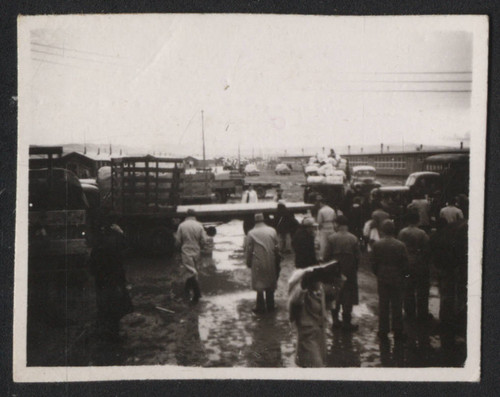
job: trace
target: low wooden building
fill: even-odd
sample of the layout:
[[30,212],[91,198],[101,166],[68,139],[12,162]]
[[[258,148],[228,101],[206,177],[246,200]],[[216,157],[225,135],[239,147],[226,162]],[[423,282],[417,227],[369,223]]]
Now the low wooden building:
[[212,159],[206,159],[205,161],[201,158],[200,158],[193,156],[188,156],[184,158],[184,162],[187,168],[203,168],[212,167],[216,166],[216,160]]
[[110,166],[111,162],[109,153],[89,154],[84,154],[77,152],[72,152],[65,155],[60,159],[59,166],[67,169],[75,173],[78,178],[96,178],[98,169],[104,166]]
[[398,176],[405,177],[414,172],[423,171],[424,160],[430,156],[438,154],[468,154],[470,149],[463,149],[459,150],[451,150],[427,151],[423,150],[419,151],[403,152],[370,153],[350,154],[341,154],[341,156],[347,159],[351,168],[358,165],[370,165],[375,167],[378,175],[393,176]]

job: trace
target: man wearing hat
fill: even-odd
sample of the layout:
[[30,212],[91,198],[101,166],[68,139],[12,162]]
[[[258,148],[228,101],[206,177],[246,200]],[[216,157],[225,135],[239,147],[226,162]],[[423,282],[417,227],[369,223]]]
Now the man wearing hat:
[[257,203],[258,201],[258,197],[257,193],[254,189],[252,185],[253,184],[249,184],[247,190],[243,192],[242,199],[241,203]]
[[177,242],[181,248],[182,265],[187,269],[189,275],[185,283],[185,289],[187,293],[192,292],[191,302],[196,304],[201,296],[198,280],[198,268],[201,258],[201,250],[205,243],[206,236],[205,231],[201,223],[198,222],[195,217],[195,211],[192,209],[188,209],[186,218],[179,226],[177,232]]
[[292,212],[289,211],[284,202],[280,201],[277,206],[277,211],[274,220],[274,226],[278,234],[280,245],[280,251],[283,255],[287,249],[287,243],[288,235],[293,236],[296,230],[297,230],[298,222]]
[[320,262],[316,259],[315,240],[315,232],[317,225],[312,217],[305,217],[292,239],[292,245],[295,255],[295,264],[296,268],[305,268],[316,265]]
[[338,228],[337,232],[329,236],[327,247],[325,251],[325,262],[334,259],[339,262],[341,274],[346,277],[344,284],[337,299],[336,306],[332,311],[332,317],[334,326],[340,325],[338,318],[340,307],[342,307],[342,328],[347,331],[355,331],[359,326],[351,324],[352,310],[353,305],[358,305],[358,286],[357,273],[360,256],[360,250],[358,238],[348,231],[348,220],[344,215],[339,215],[336,220]]
[[337,212],[326,203],[321,195],[318,195],[316,199],[319,205],[319,210],[317,216],[317,221],[319,229],[319,233],[320,253],[319,252],[320,260],[324,258],[328,238],[331,234],[335,232],[335,223],[337,216]]
[[274,310],[274,292],[277,286],[277,280],[279,274],[277,260],[279,256],[279,244],[276,230],[268,226],[264,223],[264,218],[263,214],[259,213],[255,215],[255,227],[247,234],[246,255],[246,265],[251,268],[252,282],[252,287],[257,293],[256,309],[252,310],[256,313],[261,313]]
[[395,231],[394,223],[390,220],[384,220],[380,226],[381,232],[381,239],[374,243],[371,258],[373,270],[378,280],[379,310],[379,331],[378,335],[381,340],[387,340],[387,335],[390,330],[390,317],[392,317],[392,328],[395,339],[403,339],[403,322],[402,318],[403,304],[404,281],[408,274],[408,256],[405,244],[394,237]]

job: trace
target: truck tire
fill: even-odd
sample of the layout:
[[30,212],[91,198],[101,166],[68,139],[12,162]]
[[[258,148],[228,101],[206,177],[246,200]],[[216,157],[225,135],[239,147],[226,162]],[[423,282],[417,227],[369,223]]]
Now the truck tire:
[[124,229],[125,239],[125,243],[126,249],[130,248],[134,250],[138,250],[140,248],[139,245],[139,236],[137,232],[136,228],[135,228],[131,226],[125,226]]
[[228,194],[224,191],[217,191],[214,193],[216,198],[216,203],[226,203],[228,199]]
[[257,195],[259,199],[264,199],[266,195],[267,190],[263,187],[257,187],[256,190]]
[[175,238],[173,232],[169,228],[160,226],[150,229],[147,234],[148,238],[147,239],[148,252],[153,255],[165,255],[169,257],[173,254],[175,246]]
[[222,195],[222,201],[220,202],[224,203],[227,203],[229,195],[231,195],[227,192],[223,192]]

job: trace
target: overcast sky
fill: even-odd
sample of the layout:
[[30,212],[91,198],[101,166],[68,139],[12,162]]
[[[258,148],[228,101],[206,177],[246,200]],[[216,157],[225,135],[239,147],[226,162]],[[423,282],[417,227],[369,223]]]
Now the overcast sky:
[[236,155],[239,143],[243,153],[283,153],[285,149],[290,154],[325,147],[413,143],[456,146],[471,135],[470,108],[472,72],[472,32],[442,23],[444,19],[405,18],[348,18],[300,16],[223,15],[132,15],[127,16],[45,17],[28,18],[30,34],[20,38],[21,84],[26,84],[20,100],[31,144],[89,143],[120,144],[179,154],[201,154],[201,110],[204,110],[207,155]]

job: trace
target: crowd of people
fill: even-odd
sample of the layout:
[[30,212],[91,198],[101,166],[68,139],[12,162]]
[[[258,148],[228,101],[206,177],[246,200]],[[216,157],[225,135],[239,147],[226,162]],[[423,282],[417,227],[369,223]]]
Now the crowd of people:
[[[358,303],[358,290],[357,273],[363,248],[368,251],[371,268],[377,279],[379,316],[378,338],[382,341],[388,340],[388,335],[392,330],[395,342],[405,341],[404,318],[411,324],[429,322],[432,317],[429,312],[429,295],[432,271],[437,274],[440,298],[439,316],[443,347],[453,347],[455,335],[465,335],[467,298],[467,222],[456,200],[446,204],[439,212],[439,218],[431,224],[430,206],[419,199],[413,201],[405,211],[402,228],[398,230],[392,217],[380,207],[376,207],[366,224],[361,238],[349,232],[350,221],[346,216],[330,207],[318,196],[318,210],[316,218],[306,217],[293,237],[292,244],[295,254],[296,270],[289,282],[291,320],[296,324],[298,331],[297,363],[301,366],[323,366],[326,315],[330,310],[333,327],[352,333],[358,329],[357,324],[352,324],[352,307]],[[336,270],[329,276],[319,279],[312,276],[320,263],[330,263],[336,261]],[[342,320],[338,319],[341,310]]]
[[[364,251],[368,251],[371,268],[377,280],[378,292],[378,338],[386,341],[391,330],[395,341],[405,341],[404,319],[410,322],[427,322],[431,320],[429,312],[429,293],[432,273],[438,275],[440,302],[439,318],[445,337],[442,343],[449,343],[452,347],[455,335],[465,332],[466,319],[467,251],[467,220],[456,202],[450,202],[439,211],[439,217],[435,220],[429,215],[430,207],[420,199],[413,200],[404,214],[404,226],[398,229],[391,215],[378,206],[365,223],[362,237],[349,231],[352,222],[339,210],[331,207],[318,195],[316,216],[305,216],[300,224],[282,201],[278,202],[276,212],[273,217],[259,213],[247,218],[244,223],[245,241],[245,262],[251,273],[251,288],[256,291],[255,315],[275,311],[274,296],[280,273],[281,260],[290,245],[294,253],[295,269],[289,281],[289,320],[296,325],[298,337],[296,361],[299,366],[310,367],[325,366],[326,328],[329,323],[345,332],[356,332],[359,325],[352,322],[353,307],[359,303],[358,284],[358,271]],[[123,243],[123,231],[114,223],[101,228],[98,240],[91,254],[91,269],[95,278],[98,312],[98,329],[110,339],[117,339],[120,318],[133,310],[127,290],[120,250]],[[214,243],[215,227],[205,228],[196,218],[196,213],[190,208],[185,219],[178,227],[176,238],[181,254],[182,267],[185,271],[185,290],[192,304],[197,304],[202,292],[198,280],[200,264],[204,255],[211,256]]]

